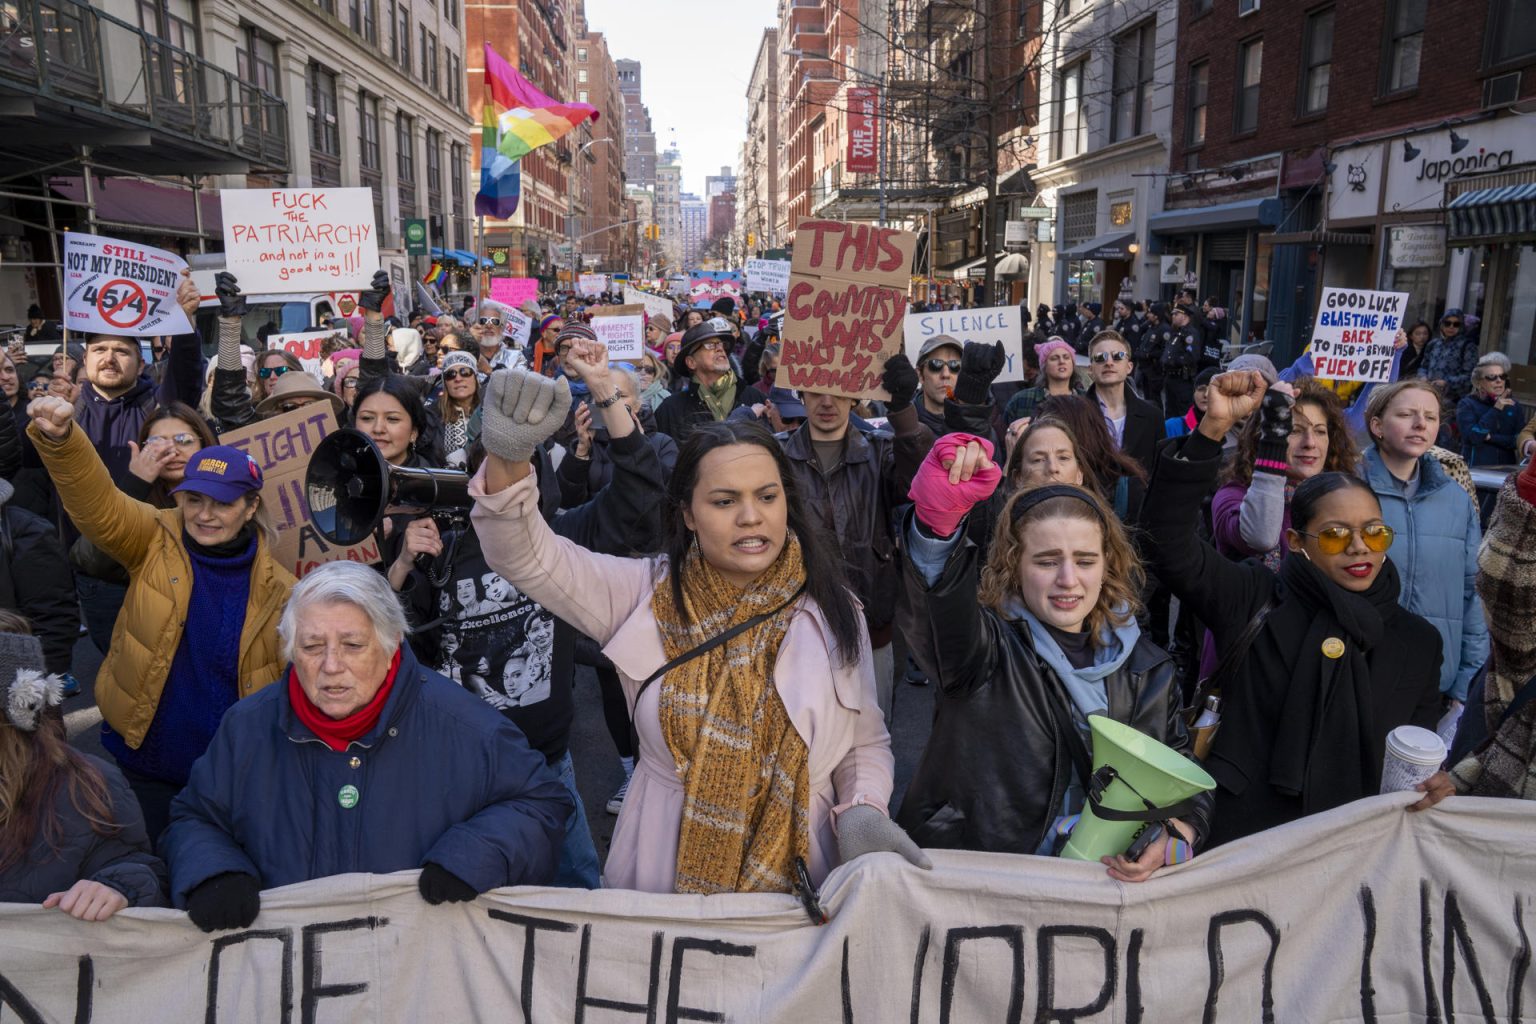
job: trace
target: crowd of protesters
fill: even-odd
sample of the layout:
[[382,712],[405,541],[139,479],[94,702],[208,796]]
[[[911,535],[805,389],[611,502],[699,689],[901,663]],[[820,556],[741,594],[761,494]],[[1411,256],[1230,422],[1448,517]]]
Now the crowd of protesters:
[[[186,280],[177,296],[189,316],[216,301],[217,338],[78,337],[37,366],[23,346],[58,337],[40,311],[0,364],[0,587],[0,896],[100,921],[126,906],[175,905],[206,931],[250,925],[268,888],[331,874],[418,869],[421,897],[436,904],[519,883],[706,894],[803,890],[851,858],[886,851],[927,869],[926,847],[1052,856],[1089,800],[1089,716],[1105,715],[1194,758],[1193,715],[1219,690],[1222,724],[1200,758],[1218,785],[1163,821],[1161,839],[1103,859],[1110,878],[1138,883],[1209,848],[1378,792],[1387,733],[1412,723],[1456,740],[1411,810],[1424,810],[1453,794],[1536,797],[1532,544],[1536,469],[1519,469],[1481,515],[1467,466],[1512,465],[1536,449],[1536,421],[1511,397],[1508,358],[1480,351],[1459,310],[1400,333],[1390,383],[1366,386],[1314,378],[1308,353],[1282,372],[1263,355],[1230,352],[1226,314],[1210,300],[1025,308],[1024,380],[1000,382],[1003,349],[937,336],[883,364],[881,402],[786,388],[775,303],[731,300],[646,317],[643,357],[612,362],[589,322],[606,297],[551,294],[516,312],[533,327],[517,340],[511,310],[491,301],[435,315],[386,316],[390,281],[377,274],[352,317],[334,321],[318,376],[282,349],[252,350],[240,282],[223,272],[209,301]],[[391,513],[377,523],[380,565],[328,562],[298,580],[277,559],[261,466],[219,435],[319,402],[400,470],[461,471],[474,508],[466,517]],[[569,751],[577,716],[602,714],[625,780],[606,807],[619,818],[607,860],[598,857]],[[936,686],[933,728],[906,794],[894,793],[892,690],[900,679]],[[60,711],[81,632],[104,654],[94,689],[107,761],[70,748]],[[578,704],[577,666],[595,669],[601,706]]]

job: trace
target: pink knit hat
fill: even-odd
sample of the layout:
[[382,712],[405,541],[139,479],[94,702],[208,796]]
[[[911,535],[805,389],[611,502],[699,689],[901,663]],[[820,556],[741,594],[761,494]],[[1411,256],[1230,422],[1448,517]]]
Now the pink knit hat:
[[1075,357],[1076,353],[1072,346],[1059,336],[1051,336],[1043,343],[1034,346],[1039,362],[1043,365],[1051,353],[1058,348],[1064,350]]

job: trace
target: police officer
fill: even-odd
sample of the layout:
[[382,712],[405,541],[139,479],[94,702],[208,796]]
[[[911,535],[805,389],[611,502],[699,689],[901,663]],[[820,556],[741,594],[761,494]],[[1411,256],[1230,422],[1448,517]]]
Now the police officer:
[[1194,380],[1201,368],[1205,349],[1202,333],[1196,325],[1193,306],[1181,302],[1171,310],[1171,335],[1165,343],[1162,355],[1164,407],[1165,415],[1171,417],[1184,415],[1193,404]]

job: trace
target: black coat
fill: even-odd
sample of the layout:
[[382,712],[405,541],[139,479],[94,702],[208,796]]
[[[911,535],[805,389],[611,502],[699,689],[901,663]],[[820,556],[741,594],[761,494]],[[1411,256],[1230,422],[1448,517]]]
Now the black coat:
[[[1220,445],[1197,433],[1162,451],[1146,500],[1144,521],[1156,574],[1213,634],[1219,654],[1225,657],[1252,618],[1269,602],[1276,602],[1239,668],[1224,689],[1222,723],[1206,767],[1218,781],[1213,845],[1301,818],[1303,797],[1282,792],[1268,782],[1271,753],[1275,748],[1284,697],[1292,685],[1306,632],[1285,609],[1298,598],[1287,593],[1278,576],[1256,560],[1230,562],[1194,532],[1202,499],[1213,489],[1221,461]],[[1374,743],[1379,747],[1390,730],[1406,723],[1433,729],[1440,711],[1439,672],[1442,640],[1432,624],[1394,603],[1384,618],[1384,632],[1367,656],[1372,681],[1370,706],[1359,710],[1369,716]],[[1342,757],[1348,752],[1329,750],[1327,756]]]
[[0,484],[0,607],[9,608],[26,617],[43,647],[47,672],[59,674],[69,673],[75,644],[79,637],[80,615],[71,563],[57,532],[47,520],[25,509],[8,504],[11,496],[10,484]]
[[[900,611],[902,629],[916,661],[939,687],[932,733],[896,818],[920,846],[1025,854],[1035,853],[1060,810],[1074,770],[1067,745],[1058,738],[1075,726],[1055,710],[1071,704],[1054,671],[1036,654],[1027,625],[1007,620],[977,603],[978,547],[963,540],[931,588],[908,556],[902,560],[906,599]],[[1192,746],[1180,709],[1180,695],[1171,658],[1143,635],[1121,668],[1105,679],[1109,716],[1188,755]],[[1210,797],[1206,794],[1187,818],[1201,836],[1210,833]]]
[[[671,436],[680,448],[697,426],[713,421],[713,415],[696,390],[694,383],[690,380],[686,389],[674,392],[655,409],[655,417],[658,432]],[[732,409],[760,400],[760,395],[738,378],[735,394],[731,403]]]
[[[1166,421],[1158,407],[1134,394],[1128,385],[1124,391],[1126,407],[1126,419],[1120,449],[1136,460],[1150,476],[1155,465],[1158,445],[1166,436]],[[1145,484],[1132,478],[1129,488],[1127,518],[1130,522],[1138,521],[1145,494]],[[1083,397],[1101,412],[1095,387],[1090,387]]]

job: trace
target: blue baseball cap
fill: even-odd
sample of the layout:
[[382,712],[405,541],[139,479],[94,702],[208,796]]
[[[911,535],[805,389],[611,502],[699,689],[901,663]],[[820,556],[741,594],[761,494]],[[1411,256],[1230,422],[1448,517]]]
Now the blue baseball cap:
[[187,461],[183,482],[173,489],[172,493],[183,492],[199,493],[225,504],[231,504],[248,494],[259,491],[263,484],[263,474],[259,465],[245,451],[234,447],[218,445],[200,449]]

